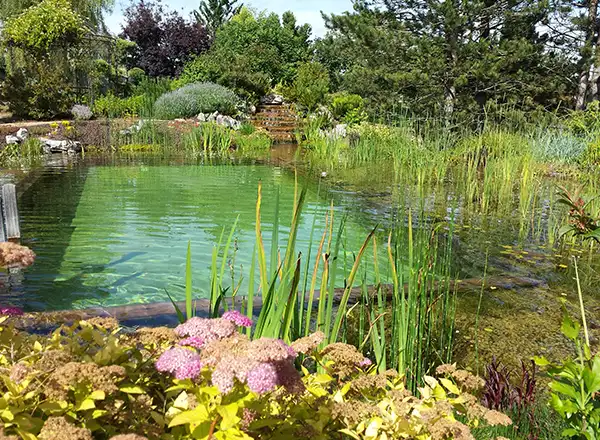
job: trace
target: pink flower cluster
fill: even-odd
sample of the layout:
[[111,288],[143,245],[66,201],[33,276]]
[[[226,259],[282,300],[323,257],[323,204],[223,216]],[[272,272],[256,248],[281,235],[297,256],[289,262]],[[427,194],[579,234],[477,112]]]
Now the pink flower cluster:
[[364,358],[357,366],[363,368],[368,367],[372,365],[372,361],[368,358]]
[[205,342],[203,338],[198,336],[193,336],[180,340],[178,345],[191,347],[195,348],[200,349],[204,346]]
[[223,339],[233,335],[237,329],[236,324],[229,320],[220,318],[214,319],[209,319],[194,317],[175,328],[176,335],[180,337],[188,337],[199,338],[195,341],[202,341],[201,346],[195,348],[200,348],[204,345],[210,343],[211,341]]
[[230,321],[238,325],[236,326],[249,328],[252,327],[253,321],[248,317],[241,314],[240,312],[234,310],[232,311],[227,311],[222,315],[222,319]]
[[251,391],[258,393],[263,393],[274,390],[278,386],[283,386],[291,392],[299,392],[304,388],[294,364],[297,355],[293,349],[281,340],[268,338],[261,338],[253,341],[243,340],[237,342],[235,349],[224,353],[214,353],[204,358],[206,365],[214,368],[211,379],[213,383],[223,394],[231,391],[234,385],[234,379],[247,384]]
[[17,307],[13,307],[7,306],[6,307],[0,306],[0,316],[16,316],[23,315],[23,310]]
[[198,353],[193,350],[181,347],[173,347],[163,353],[158,360],[155,365],[158,371],[172,373],[178,379],[194,379],[199,375],[202,369],[202,362]]
[[252,320],[238,312],[232,311],[224,314],[222,318],[212,319],[193,318],[175,328],[175,332],[181,339],[176,347],[170,349],[163,353],[155,364],[158,371],[172,373],[178,379],[195,379],[206,366],[212,370],[211,381],[223,393],[228,393],[234,388],[236,380],[247,385],[251,391],[258,393],[269,392],[281,385],[291,392],[301,392],[304,388],[294,364],[297,354],[295,350],[283,341],[278,339],[262,338],[252,341],[236,331],[238,327],[248,327],[252,325]]

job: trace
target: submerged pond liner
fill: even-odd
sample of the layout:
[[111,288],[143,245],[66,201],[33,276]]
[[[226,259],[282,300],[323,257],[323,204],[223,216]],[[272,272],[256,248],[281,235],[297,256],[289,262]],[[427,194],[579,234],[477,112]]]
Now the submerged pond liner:
[[[18,320],[20,327],[33,328],[42,324],[49,324],[51,328],[56,323],[83,320],[95,317],[111,317],[116,319],[125,326],[174,326],[178,324],[178,319],[173,304],[169,302],[158,302],[150,304],[136,304],[121,306],[52,312],[43,312],[26,315]],[[459,293],[475,293],[480,292],[482,287],[486,289],[501,289],[510,290],[534,288],[547,288],[545,281],[526,277],[500,276],[495,276],[484,279],[476,278],[451,282],[450,290]],[[207,317],[211,300],[199,298],[194,300],[196,316]],[[350,304],[358,303],[362,294],[362,287],[354,287],[350,294]],[[253,315],[258,316],[262,304],[260,298],[255,298]],[[392,293],[392,285],[383,285],[381,289],[389,299]],[[344,288],[336,288],[334,301],[340,301]],[[371,297],[375,294],[375,286],[370,286],[367,291]],[[181,310],[185,310],[185,302],[175,302]],[[241,297],[235,302],[238,306],[245,298]],[[315,293],[315,302],[320,297],[318,289]],[[227,299],[230,307],[231,300]],[[409,288],[405,284],[404,289]],[[435,291],[435,282],[433,287]]]

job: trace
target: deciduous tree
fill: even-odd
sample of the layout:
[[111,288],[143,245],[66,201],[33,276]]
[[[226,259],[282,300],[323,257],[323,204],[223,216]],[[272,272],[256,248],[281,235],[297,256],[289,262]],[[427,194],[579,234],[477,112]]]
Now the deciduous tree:
[[183,18],[178,13],[165,11],[163,7],[156,3],[141,0],[125,10],[125,22],[121,37],[137,44],[129,50],[126,58],[127,68],[137,67],[142,69],[149,75],[154,77],[163,76],[173,77],[180,73],[185,63],[193,57],[206,51],[209,46],[209,40],[206,30],[198,23]]

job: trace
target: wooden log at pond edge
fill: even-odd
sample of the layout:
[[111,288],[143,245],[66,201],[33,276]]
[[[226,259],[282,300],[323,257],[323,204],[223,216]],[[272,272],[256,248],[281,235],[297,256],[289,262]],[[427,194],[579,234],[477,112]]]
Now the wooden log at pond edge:
[[[153,321],[158,325],[177,324],[176,314],[172,302],[158,302],[147,304],[135,304],[111,307],[98,307],[86,309],[51,312],[43,312],[31,314],[32,321],[54,323],[69,322],[88,319],[94,317],[113,317],[125,325],[147,325]],[[509,290],[540,287],[547,288],[547,282],[527,277],[507,276],[497,276],[485,278],[485,284],[483,278],[473,278],[451,282],[449,287],[452,292],[456,290],[457,293],[469,293],[480,292],[483,283],[484,289],[489,290],[499,289],[504,290]],[[210,303],[209,299],[196,299],[196,316],[207,317]],[[355,303],[359,301],[362,295],[362,287],[356,287],[351,290],[349,303]],[[262,305],[261,297],[256,297],[253,314],[257,316]],[[392,285],[383,285],[382,289],[388,298],[392,297]],[[335,300],[340,301],[344,288],[336,288],[335,293]],[[181,301],[176,303],[181,310],[185,310],[185,302]],[[315,306],[321,292],[315,290]],[[369,286],[369,294],[374,295],[375,286]],[[238,306],[245,297],[238,297],[235,304]],[[27,326],[28,317],[23,317],[23,324]],[[228,299],[228,303],[230,306],[232,300]],[[437,289],[435,283],[433,289]],[[405,290],[409,287],[404,285]]]

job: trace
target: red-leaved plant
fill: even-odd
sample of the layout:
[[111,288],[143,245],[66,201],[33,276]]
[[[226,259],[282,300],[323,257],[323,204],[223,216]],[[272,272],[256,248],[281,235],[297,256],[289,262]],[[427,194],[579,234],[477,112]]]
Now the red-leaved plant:
[[484,406],[490,409],[514,414],[517,418],[526,417],[529,423],[529,426],[533,428],[529,434],[529,438],[533,440],[538,438],[539,427],[536,421],[535,413],[536,393],[536,367],[534,361],[527,363],[521,360],[521,373],[514,379],[508,367],[504,365],[494,357],[492,361],[486,368],[485,385],[481,399]]
[[587,211],[594,199],[590,200],[586,203],[583,199],[577,195],[572,194],[564,188],[560,188],[558,194],[559,198],[557,201],[569,207],[569,223],[561,228],[559,232],[559,238],[567,234],[571,233],[576,236],[580,236],[585,240],[592,239],[600,243],[600,219],[595,217]]

